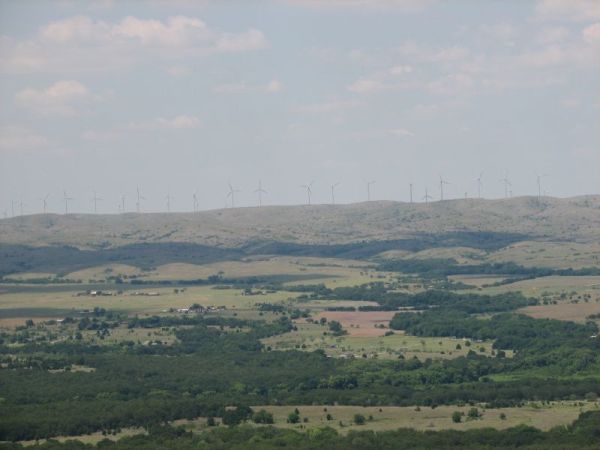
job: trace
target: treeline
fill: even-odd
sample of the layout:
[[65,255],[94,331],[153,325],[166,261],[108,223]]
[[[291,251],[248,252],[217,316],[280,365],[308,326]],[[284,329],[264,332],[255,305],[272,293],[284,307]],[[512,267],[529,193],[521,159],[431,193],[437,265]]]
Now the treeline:
[[[255,450],[273,450],[283,448],[302,450],[326,449],[330,450],[399,449],[424,450],[434,449],[473,450],[505,450],[512,449],[535,450],[561,450],[565,449],[594,450],[600,447],[600,411],[582,413],[572,425],[553,428],[549,432],[526,426],[520,426],[502,430],[486,428],[463,431],[446,430],[442,431],[418,431],[410,429],[377,432],[352,430],[343,435],[328,427],[311,429],[305,432],[268,427],[239,426],[235,427],[218,427],[200,434],[194,434],[181,427],[161,426],[149,427],[148,433],[122,438],[116,442],[106,439],[100,442],[97,447],[121,450],[155,448],[179,450],[188,450],[200,448],[208,450],[239,450],[251,448]],[[94,448],[94,446],[75,441],[63,443],[52,441],[32,447],[47,450],[74,450]],[[10,450],[22,448],[19,444],[6,444],[3,448]]]
[[434,307],[450,307],[457,311],[462,311],[468,314],[485,313],[490,313],[515,310],[523,307],[538,304],[536,299],[524,297],[521,293],[511,292],[494,295],[489,295],[474,293],[458,293],[450,291],[436,290],[430,290],[414,294],[394,291],[381,282],[375,282],[358,286],[340,287],[329,289],[322,285],[311,286],[313,294],[309,298],[317,299],[340,300],[373,301],[380,306],[362,306],[358,309],[362,311],[383,310],[396,310],[400,308],[428,309]]
[[555,275],[560,276],[600,276],[600,267],[592,267],[577,269],[570,268],[566,269],[558,269],[534,267],[525,267],[512,262],[473,264],[460,264],[453,258],[448,259],[409,259],[384,261],[379,264],[378,270],[392,272],[415,273],[425,278],[442,278],[453,275],[508,275],[520,279],[536,278]]

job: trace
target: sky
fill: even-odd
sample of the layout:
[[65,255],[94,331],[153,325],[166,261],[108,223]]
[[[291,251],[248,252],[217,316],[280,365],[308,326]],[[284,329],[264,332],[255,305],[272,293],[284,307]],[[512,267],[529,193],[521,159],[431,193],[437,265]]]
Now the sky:
[[232,206],[229,184],[235,190],[234,206],[257,206],[259,180],[264,190],[263,204],[306,204],[306,185],[311,185],[312,203],[330,203],[333,184],[337,204],[366,201],[368,181],[372,200],[408,201],[412,183],[414,201],[422,201],[426,192],[439,201],[441,175],[446,199],[478,196],[478,177],[484,198],[502,198],[505,194],[504,178],[510,181],[509,195],[538,195],[538,174],[543,194],[560,197],[600,193],[600,1],[594,0],[263,0],[32,1],[0,0],[0,217],[42,212],[45,197],[48,212],[64,213],[66,192],[69,212],[93,213],[95,196],[97,213],[115,213],[136,210],[137,188],[141,193],[140,211],[191,211],[196,207],[202,210]]

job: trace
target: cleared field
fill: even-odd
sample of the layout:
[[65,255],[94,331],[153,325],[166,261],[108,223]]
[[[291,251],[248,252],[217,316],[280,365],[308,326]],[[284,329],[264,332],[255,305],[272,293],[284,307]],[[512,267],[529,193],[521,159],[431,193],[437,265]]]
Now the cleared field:
[[503,276],[477,275],[454,275],[447,277],[451,280],[457,282],[462,282],[462,283],[478,287],[480,287],[502,281],[507,278]]
[[339,321],[350,336],[383,336],[387,330],[388,324],[396,312],[394,311],[371,311],[367,312],[353,311],[326,311],[313,316],[317,321],[324,317],[329,321]]
[[363,278],[368,279],[366,272],[374,265],[367,262],[332,258],[267,256],[254,257],[241,260],[220,262],[208,264],[173,263],[161,265],[150,271],[142,271],[136,267],[120,264],[98,266],[70,273],[65,277],[70,279],[93,280],[106,279],[107,276],[137,276],[149,281],[205,279],[214,275],[220,275],[225,278],[270,277],[297,277],[310,279],[317,278],[329,279],[334,278]]
[[138,276],[143,275],[142,271],[136,267],[123,264],[112,264],[106,265],[84,269],[67,274],[64,278],[72,280],[82,280],[86,281],[91,280],[103,280],[110,276]]
[[[18,317],[9,313],[13,310],[19,310],[21,315],[17,316],[28,318],[27,309],[36,310],[43,309],[48,317],[56,316],[50,313],[55,309],[58,316],[66,312],[64,311],[90,309],[96,306],[110,310],[123,312],[131,314],[155,314],[170,308],[184,308],[196,303],[206,306],[223,306],[233,309],[239,308],[246,309],[254,307],[257,303],[270,303],[283,302],[290,298],[294,298],[299,294],[283,291],[261,295],[245,296],[240,289],[215,289],[211,286],[194,286],[186,288],[184,292],[176,293],[174,287],[164,288],[148,288],[135,291],[126,291],[122,293],[109,296],[77,296],[75,291],[35,292],[29,292],[7,293],[0,295],[0,318],[5,311],[12,318]],[[137,292],[139,294],[159,294],[157,295],[133,295]]]
[[521,281],[501,286],[486,288],[483,291],[490,294],[514,291],[519,291],[528,296],[538,297],[546,292],[559,294],[565,292],[575,292],[579,293],[596,292],[596,295],[600,294],[600,276],[549,276],[534,279]]
[[436,248],[428,249],[413,253],[409,256],[403,259],[455,259],[460,264],[478,264],[487,254],[485,251],[468,247],[438,247]]
[[[296,349],[310,351],[321,349],[329,356],[347,358],[347,357],[364,358],[397,359],[401,354],[406,358],[416,357],[422,360],[429,358],[434,359],[448,359],[466,355],[470,349],[484,355],[491,355],[492,347],[492,341],[478,342],[473,342],[469,348],[464,339],[459,339],[432,337],[422,337],[410,336],[398,333],[388,336],[374,336],[368,337],[347,335],[338,337],[322,334],[329,331],[327,326],[314,323],[297,323],[298,330],[265,339],[263,343],[275,350],[285,350]],[[507,352],[507,356],[511,356],[511,352]]]
[[[377,431],[404,428],[413,428],[419,430],[442,430],[446,429],[463,430],[488,427],[503,429],[523,424],[546,430],[553,427],[572,423],[582,411],[598,409],[598,403],[585,403],[581,406],[574,402],[559,402],[546,405],[531,405],[519,408],[479,409],[482,414],[481,418],[473,420],[466,420],[466,415],[470,407],[440,406],[434,409],[422,406],[418,412],[414,407],[368,407],[346,406],[297,406],[302,418],[308,418],[308,422],[297,424],[288,424],[286,420],[289,413],[294,411],[295,406],[254,406],[254,410],[264,409],[273,414],[275,426],[286,428],[300,428],[301,425],[306,428],[330,426],[342,433],[346,433],[351,430],[370,430]],[[367,420],[364,425],[354,425],[353,420],[355,414],[360,414],[368,419],[371,415],[373,420]],[[461,423],[454,423],[451,418],[453,411],[462,411],[465,415]],[[334,420],[327,421],[326,417],[329,412]],[[500,418],[501,413],[506,415],[506,420]]]
[[513,244],[489,255],[486,259],[487,262],[511,262],[528,267],[571,268],[594,267],[600,263],[600,244],[593,242],[584,243],[566,242],[547,242],[526,241]]
[[23,281],[39,279],[43,279],[52,277],[56,274],[45,272],[23,272],[25,273],[16,274],[12,274],[9,278]]
[[575,303],[565,302],[549,305],[542,305],[530,306],[517,311],[535,318],[545,318],[563,320],[578,322],[586,322],[587,316],[594,314],[600,314],[600,302],[594,301],[592,302],[581,302]]
[[[142,434],[146,434],[146,430],[142,428],[127,428],[111,435],[106,435],[100,432],[85,435],[71,436],[60,436],[54,437],[51,439],[61,442],[65,442],[71,440],[77,440],[86,444],[95,445],[99,442],[105,439],[117,440],[124,437]],[[40,440],[22,441],[18,442],[25,447],[32,446],[46,442],[45,438]]]

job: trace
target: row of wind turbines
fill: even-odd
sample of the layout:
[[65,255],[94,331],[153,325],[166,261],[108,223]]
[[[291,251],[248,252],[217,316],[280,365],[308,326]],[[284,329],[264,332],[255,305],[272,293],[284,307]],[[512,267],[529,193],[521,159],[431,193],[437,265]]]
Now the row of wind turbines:
[[[226,207],[234,208],[236,195],[243,191],[236,188],[229,181],[226,199]],[[268,195],[268,191],[263,188],[262,180],[258,180],[258,187],[252,191],[257,197],[257,207],[263,207],[263,195]],[[504,198],[513,197],[512,184],[506,172],[504,177],[499,180],[504,186]],[[298,186],[306,192],[306,205],[312,205],[314,179],[311,182]],[[23,216],[25,204],[22,200],[18,201],[12,200],[11,205],[11,217],[17,216],[17,211]],[[135,211],[138,213],[142,212],[142,203],[146,200],[138,185],[136,189],[135,202]],[[439,174],[439,201],[445,200],[444,188],[452,183]],[[98,210],[98,203],[104,201],[94,189],[90,202],[94,215]],[[336,189],[341,185],[340,181],[329,185],[330,193],[330,201],[331,205],[336,205]],[[64,214],[69,214],[69,204],[76,199],[69,196],[65,189],[61,200],[64,204]],[[481,199],[483,190],[483,171],[475,180],[477,184],[477,198]],[[371,202],[372,187],[377,180],[364,181],[366,189],[366,200]],[[542,198],[542,193],[547,194],[542,189],[542,179],[548,175],[536,175],[536,179],[538,191],[538,200]],[[126,208],[126,196],[122,193],[117,208],[118,213],[128,212]],[[48,210],[48,201],[51,195],[47,194],[38,199],[41,203],[43,213],[46,214]],[[200,211],[197,191],[192,194],[192,212]],[[173,202],[175,198],[168,192],[165,198],[167,212],[171,212]],[[427,204],[435,199],[429,192],[429,188],[425,186],[425,192],[421,200]],[[410,182],[408,186],[410,203],[414,203],[414,183]],[[4,218],[8,218],[8,212],[4,211]],[[465,191],[465,198],[469,197]]]

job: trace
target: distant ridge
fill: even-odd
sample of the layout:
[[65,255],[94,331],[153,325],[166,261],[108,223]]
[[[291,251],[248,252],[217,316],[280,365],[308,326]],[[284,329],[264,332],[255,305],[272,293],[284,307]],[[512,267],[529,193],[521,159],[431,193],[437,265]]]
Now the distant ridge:
[[540,201],[535,197],[522,197],[498,200],[474,199],[448,200],[441,202],[411,204],[391,201],[377,201],[340,205],[278,206],[248,207],[207,211],[196,213],[145,213],[107,214],[31,215],[0,220],[0,244],[19,244],[35,246],[66,245],[91,249],[116,247],[129,244],[178,242],[227,247],[236,247],[252,241],[272,241],[305,244],[340,244],[371,240],[393,240],[425,233],[433,234],[460,231],[478,232],[519,233],[546,240],[574,240],[586,242],[600,239],[600,196],[581,196],[563,199],[544,197]]

